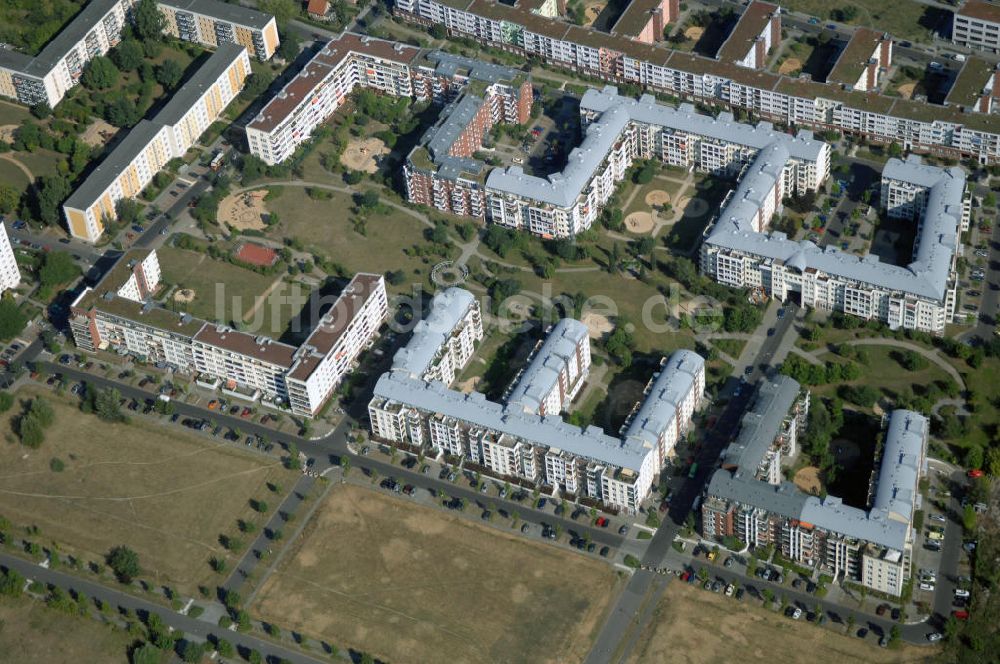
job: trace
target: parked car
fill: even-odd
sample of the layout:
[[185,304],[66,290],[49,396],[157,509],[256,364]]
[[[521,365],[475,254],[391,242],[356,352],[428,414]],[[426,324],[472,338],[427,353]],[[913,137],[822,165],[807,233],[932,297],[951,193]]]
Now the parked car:
[[596,521],[596,525],[600,527],[605,528],[609,525],[609,520],[605,517],[598,517]]

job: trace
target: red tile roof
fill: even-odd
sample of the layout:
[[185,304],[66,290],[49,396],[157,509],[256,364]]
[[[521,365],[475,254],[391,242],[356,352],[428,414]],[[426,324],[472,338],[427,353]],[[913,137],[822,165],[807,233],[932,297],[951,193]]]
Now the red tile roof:
[[312,15],[325,16],[329,9],[329,2],[326,0],[309,0],[307,7],[307,12]]

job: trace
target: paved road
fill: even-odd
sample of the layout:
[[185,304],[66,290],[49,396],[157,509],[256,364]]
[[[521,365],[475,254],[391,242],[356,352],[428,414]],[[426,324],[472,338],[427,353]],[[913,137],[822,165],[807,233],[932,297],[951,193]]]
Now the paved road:
[[321,661],[330,662],[329,657],[323,660],[295,651],[287,649],[251,635],[229,630],[224,630],[215,625],[177,613],[163,606],[132,595],[118,589],[58,571],[43,568],[32,562],[0,552],[0,566],[16,570],[27,578],[54,585],[66,590],[79,590],[89,597],[102,600],[112,606],[122,607],[133,611],[154,613],[160,616],[165,624],[199,640],[205,640],[212,634],[231,642],[235,647],[258,651],[270,661],[282,658],[297,664],[314,664]]

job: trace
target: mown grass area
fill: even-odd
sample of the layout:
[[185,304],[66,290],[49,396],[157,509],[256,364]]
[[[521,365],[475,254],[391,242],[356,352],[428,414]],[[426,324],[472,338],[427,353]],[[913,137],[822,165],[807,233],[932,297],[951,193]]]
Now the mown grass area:
[[49,175],[56,175],[59,162],[65,159],[65,156],[53,151],[39,148],[33,152],[11,152],[10,154],[29,169],[33,174],[37,178]]
[[748,341],[740,339],[713,339],[710,343],[718,349],[718,350],[727,354],[734,359],[738,359]]
[[856,9],[856,15],[846,23],[888,31],[896,39],[931,42],[931,28],[938,24],[945,12],[913,0],[901,0],[897,2],[887,3],[880,0],[857,0],[828,2],[824,0],[788,0],[782,3],[782,7],[788,11],[808,13],[825,21],[835,19],[833,12],[851,7]]
[[11,187],[20,191],[25,189],[31,184],[28,178],[20,168],[6,159],[0,159],[0,185]]
[[127,652],[135,640],[124,631],[101,624],[90,618],[70,614],[46,607],[42,602],[24,597],[17,599],[2,597],[0,601],[0,650],[6,663],[44,662],[48,664],[77,664],[81,662],[128,662]]
[[0,125],[19,125],[25,120],[31,118],[30,112],[24,107],[5,100],[0,100]]
[[[953,382],[950,376],[938,365],[928,361],[924,367],[915,371],[907,371],[895,357],[906,350],[883,346],[863,346],[857,346],[864,351],[866,361],[857,364],[863,373],[858,380],[827,385],[815,386],[810,389],[817,395],[830,396],[835,394],[840,385],[866,385],[876,388],[891,400],[915,385],[921,386],[940,381],[947,383]],[[839,356],[829,353],[819,356],[824,361],[840,361]]]

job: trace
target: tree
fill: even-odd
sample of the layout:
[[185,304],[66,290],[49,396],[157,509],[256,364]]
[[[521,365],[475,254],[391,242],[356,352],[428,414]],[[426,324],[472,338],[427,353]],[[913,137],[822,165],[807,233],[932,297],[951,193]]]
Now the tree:
[[44,119],[49,117],[52,113],[52,109],[46,101],[42,101],[33,105],[30,110],[31,114],[38,119]]
[[171,90],[175,88],[183,76],[183,70],[176,60],[171,59],[167,59],[156,68],[155,73],[156,80],[166,89]]
[[[284,28],[288,22],[297,16],[299,12],[298,4],[293,0],[261,0],[258,4],[258,9],[266,14],[270,14],[274,16],[277,23]],[[282,40],[287,36],[282,35]]]
[[975,531],[977,523],[977,516],[973,504],[968,504],[963,508],[962,521],[964,530],[970,534]]
[[39,280],[42,285],[51,287],[68,283],[80,275],[80,269],[73,260],[69,253],[56,251],[46,253],[44,261],[39,271]]
[[8,293],[0,299],[0,340],[8,341],[19,335],[25,327],[27,322],[27,318],[15,301]]
[[247,79],[243,92],[244,95],[249,98],[255,98],[264,93],[269,87],[274,79],[274,75],[268,70],[262,70],[264,71],[252,73]]
[[136,199],[126,197],[118,200],[115,205],[115,209],[116,215],[120,221],[129,225],[134,224],[139,220],[143,207]]
[[281,36],[280,44],[277,50],[277,55],[281,58],[290,61],[295,59],[298,55],[301,49],[300,42],[298,35],[294,30],[285,30]]
[[967,449],[964,458],[964,463],[967,468],[972,469],[981,469],[984,462],[984,452],[982,447],[977,444],[971,444]]
[[61,222],[61,205],[69,195],[71,190],[68,180],[56,175],[42,177],[37,188],[36,205],[39,218],[48,225],[55,225]]
[[117,82],[120,72],[111,59],[105,56],[97,56],[90,60],[84,70],[80,80],[82,85],[87,88],[93,90],[105,90],[113,86]]
[[[14,398],[12,394],[8,392],[0,392],[0,413],[6,412],[11,409],[14,404]],[[0,313],[0,319],[2,319],[2,313]]]
[[55,419],[55,414],[50,404],[44,399],[40,397],[35,397],[31,402],[28,409],[28,415],[36,418],[42,427],[46,428],[52,425]]
[[132,664],[157,664],[161,661],[162,653],[160,650],[150,643],[144,643],[132,650],[131,657]]
[[134,578],[138,576],[141,572],[138,554],[126,546],[117,546],[110,551],[106,559],[107,563],[121,583],[130,584]]
[[144,52],[141,43],[134,39],[126,39],[119,44],[111,53],[112,60],[119,69],[125,71],[133,71],[138,70],[144,59]]
[[374,209],[378,207],[380,202],[380,197],[377,191],[373,190],[369,190],[357,196],[357,202],[359,206],[365,209]]
[[139,39],[145,42],[154,42],[160,40],[165,26],[164,18],[159,9],[155,0],[140,0],[134,11],[134,32]]
[[18,418],[17,428],[17,432],[23,445],[36,450],[44,441],[44,428],[37,418],[27,413]]
[[225,639],[218,639],[215,645],[216,650],[221,658],[232,658],[235,653],[233,645]]
[[903,152],[902,147],[896,142],[892,142],[888,147],[887,152],[890,157],[894,158],[898,158],[902,156]]
[[18,206],[20,202],[21,196],[20,192],[16,189],[12,187],[4,185],[0,185],[0,213],[6,214],[15,210]]

